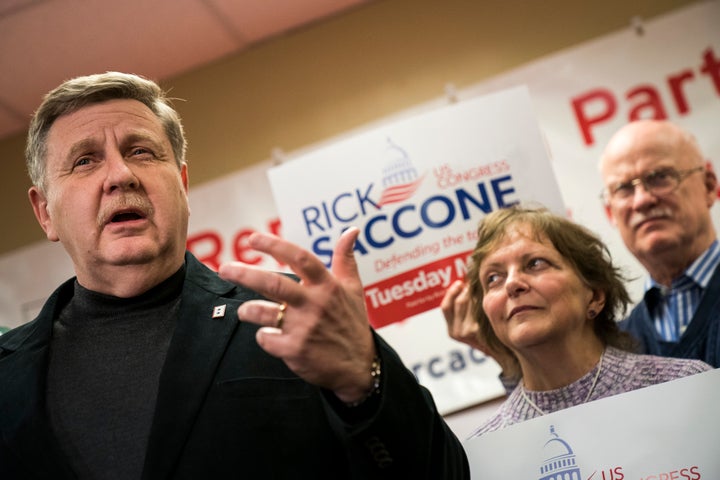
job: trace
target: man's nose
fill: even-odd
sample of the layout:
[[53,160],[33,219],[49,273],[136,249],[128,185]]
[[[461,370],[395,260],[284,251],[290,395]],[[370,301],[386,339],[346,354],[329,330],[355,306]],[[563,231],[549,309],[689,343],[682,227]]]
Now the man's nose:
[[120,152],[112,152],[107,155],[105,162],[107,174],[105,181],[105,190],[112,191],[118,188],[123,189],[133,189],[139,187],[139,180],[126,160]]
[[641,209],[648,205],[653,205],[657,203],[658,197],[649,191],[646,187],[642,182],[638,182],[634,187],[632,198],[632,204],[634,209]]

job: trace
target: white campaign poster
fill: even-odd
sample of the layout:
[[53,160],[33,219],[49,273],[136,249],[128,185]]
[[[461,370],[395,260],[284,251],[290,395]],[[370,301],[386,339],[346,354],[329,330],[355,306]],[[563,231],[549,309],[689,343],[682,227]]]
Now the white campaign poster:
[[[629,121],[640,118],[668,119],[686,128],[696,136],[702,149],[720,174],[720,136],[717,131],[720,117],[720,0],[696,3],[650,21],[636,20],[633,27],[629,18],[627,28],[543,58],[458,92],[459,101],[516,85],[525,85],[529,89],[535,111],[551,152],[552,163],[564,201],[573,219],[599,233],[608,246],[614,258],[634,280],[629,284],[634,301],[641,299],[645,271],[626,249],[618,233],[606,218],[599,195],[603,185],[597,167],[602,149],[614,132]],[[716,205],[712,211],[716,229],[720,224],[720,210]]]
[[[314,252],[329,266],[331,250],[343,229],[356,225],[361,231],[355,249],[371,323],[396,350],[422,383],[431,389],[441,412],[448,412],[498,395],[501,391],[486,388],[488,383],[499,385],[496,368],[479,353],[460,349],[448,339],[439,303],[451,281],[464,277],[468,256],[474,246],[478,221],[491,211],[522,202],[542,204],[562,215],[565,211],[526,88],[516,87],[389,123],[317,149],[270,170],[270,183],[283,226],[283,236]],[[475,375],[484,387],[475,391],[463,381],[455,390],[452,373],[462,372],[471,366],[483,371],[490,367],[489,375]]]
[[720,480],[720,460],[717,453],[720,440],[720,418],[716,401],[720,390],[720,369],[707,372],[588,403],[523,422],[464,442],[464,446],[469,458],[472,479],[555,480]]

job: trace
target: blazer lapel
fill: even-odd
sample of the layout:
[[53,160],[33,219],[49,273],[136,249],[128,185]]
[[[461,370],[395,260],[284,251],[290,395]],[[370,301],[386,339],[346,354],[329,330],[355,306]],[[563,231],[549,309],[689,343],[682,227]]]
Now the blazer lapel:
[[67,285],[72,292],[72,282],[68,282],[52,295],[37,319],[27,326],[27,334],[16,337],[4,345],[3,349],[13,351],[2,358],[2,387],[5,391],[0,407],[0,434],[25,468],[39,478],[65,479],[75,477],[61,453],[60,447],[52,431],[46,409],[46,388],[48,353],[49,344],[52,334],[52,323],[63,293],[67,293]]
[[181,454],[206,393],[214,377],[214,373],[238,324],[236,311],[241,301],[223,296],[235,290],[236,286],[220,279],[191,256],[186,256],[187,272],[182,297],[179,317],[161,374],[155,413],[147,450],[143,479],[167,478],[173,470]]

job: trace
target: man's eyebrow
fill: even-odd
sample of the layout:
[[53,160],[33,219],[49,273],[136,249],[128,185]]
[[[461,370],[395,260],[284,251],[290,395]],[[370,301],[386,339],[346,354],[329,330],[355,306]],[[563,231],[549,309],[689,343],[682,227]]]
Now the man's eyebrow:
[[87,138],[79,141],[72,145],[68,151],[65,157],[65,161],[73,161],[77,157],[88,152],[93,150],[96,148],[97,142],[91,138]]
[[148,143],[156,150],[164,152],[165,150],[162,139],[154,135],[141,132],[134,132],[129,134],[122,140],[121,145],[122,148],[126,148],[133,145],[135,143]]
[[156,136],[148,133],[142,132],[132,132],[127,135],[126,138],[127,141],[135,141],[144,140],[153,141],[157,141],[157,140]]

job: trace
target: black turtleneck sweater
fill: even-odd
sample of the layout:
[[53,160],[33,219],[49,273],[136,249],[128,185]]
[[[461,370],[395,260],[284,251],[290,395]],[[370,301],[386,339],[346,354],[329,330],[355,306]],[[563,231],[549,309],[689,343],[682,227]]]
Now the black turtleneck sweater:
[[81,479],[138,479],[141,475],[157,395],[159,378],[177,317],[185,273],[182,267],[176,274],[142,295],[132,298],[119,298],[90,291],[75,283],[74,295],[54,324],[50,353],[47,384],[47,407],[52,427],[71,465]]

